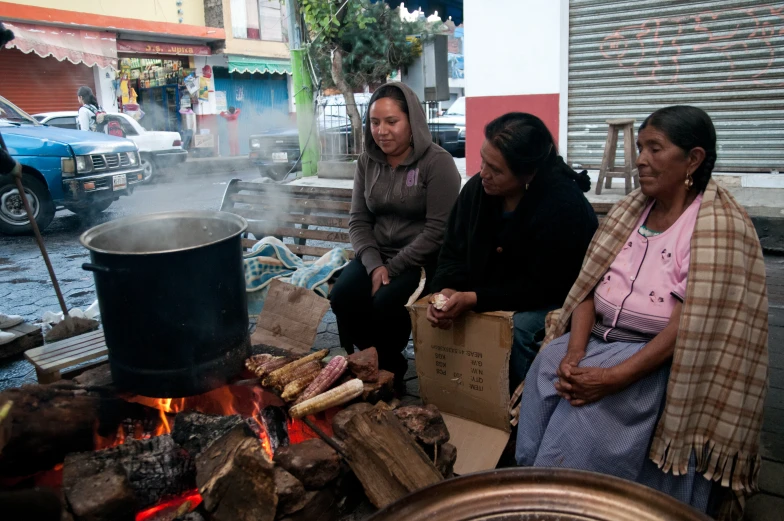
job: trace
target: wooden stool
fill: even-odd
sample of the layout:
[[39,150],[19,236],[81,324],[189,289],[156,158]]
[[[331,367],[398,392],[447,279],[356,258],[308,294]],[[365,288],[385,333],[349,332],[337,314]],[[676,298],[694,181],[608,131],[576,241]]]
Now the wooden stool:
[[25,358],[35,367],[39,384],[45,384],[54,382],[61,379],[60,371],[84,362],[100,358],[108,354],[103,329],[94,331],[46,345],[25,352]]
[[[640,187],[638,171],[635,165],[637,157],[636,143],[634,133],[634,119],[611,119],[606,121],[609,126],[602,162],[596,189],[596,195],[601,194],[602,185],[608,189],[612,187],[612,177],[625,178],[625,193],[629,194],[632,190],[632,183],[636,189]],[[622,130],[624,138],[624,167],[615,168],[618,136]]]

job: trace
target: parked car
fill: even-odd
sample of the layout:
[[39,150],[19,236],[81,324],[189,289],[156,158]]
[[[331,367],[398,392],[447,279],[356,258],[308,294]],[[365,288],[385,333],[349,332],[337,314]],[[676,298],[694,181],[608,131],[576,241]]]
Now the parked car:
[[465,150],[466,108],[465,97],[459,97],[443,114],[432,119],[430,123],[432,129],[433,125],[437,125],[446,127],[455,126],[458,130],[458,139],[456,145],[452,154],[457,157],[465,157]]
[[[102,212],[121,196],[130,194],[134,185],[143,181],[144,177],[137,145],[130,140],[107,135],[42,125],[35,119],[4,98],[0,96],[0,132],[9,152],[23,167],[23,183],[26,195],[32,206],[38,226],[43,229],[50,224],[57,209],[64,207],[78,214],[89,214]],[[0,176],[0,233],[15,235],[31,232],[31,226],[12,176]]]
[[[188,153],[182,147],[182,141],[179,133],[166,131],[150,131],[145,129],[133,118],[126,114],[120,113],[106,114],[106,122],[115,120],[120,124],[128,139],[136,143],[140,152],[145,181],[149,181],[159,169],[176,166],[186,161]],[[72,111],[70,112],[54,112],[37,114],[33,117],[43,124],[55,127],[78,130],[77,121],[78,112]]]
[[271,129],[249,137],[249,159],[258,168],[261,175],[279,181],[284,179],[289,172],[293,170],[300,158],[300,152],[298,132],[297,128],[282,128],[278,129]]

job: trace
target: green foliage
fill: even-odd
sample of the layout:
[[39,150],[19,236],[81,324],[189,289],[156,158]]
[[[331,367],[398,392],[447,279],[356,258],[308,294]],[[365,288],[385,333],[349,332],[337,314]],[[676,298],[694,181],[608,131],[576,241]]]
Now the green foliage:
[[311,41],[309,50],[312,58],[319,68],[323,87],[334,87],[330,71],[332,51],[338,48],[344,50],[343,71],[346,82],[353,87],[360,88],[366,85],[383,83],[393,71],[410,65],[421,53],[421,47],[418,43],[407,40],[408,36],[418,35],[426,38],[433,33],[434,28],[422,21],[414,22],[401,21],[398,9],[391,10],[387,4],[381,1],[373,3],[368,0],[349,0],[339,13],[344,0],[300,0]]

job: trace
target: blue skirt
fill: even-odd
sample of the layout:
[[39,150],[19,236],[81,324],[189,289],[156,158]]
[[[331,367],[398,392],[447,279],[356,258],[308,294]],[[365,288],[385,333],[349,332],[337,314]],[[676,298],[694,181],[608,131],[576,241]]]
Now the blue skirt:
[[[669,375],[669,366],[665,365],[618,393],[581,407],[574,407],[556,393],[554,385],[557,379],[556,371],[566,353],[569,333],[552,342],[541,350],[528,372],[521,402],[516,451],[516,462],[522,466],[557,467],[592,471],[615,476],[640,483],[670,495],[703,512],[707,510],[713,484],[695,471],[695,458],[693,453],[686,475],[678,476],[662,472],[648,457],[651,440],[663,406]],[[644,348],[645,343],[607,342],[592,336],[586,349],[586,355],[580,363],[580,367],[614,367]]]

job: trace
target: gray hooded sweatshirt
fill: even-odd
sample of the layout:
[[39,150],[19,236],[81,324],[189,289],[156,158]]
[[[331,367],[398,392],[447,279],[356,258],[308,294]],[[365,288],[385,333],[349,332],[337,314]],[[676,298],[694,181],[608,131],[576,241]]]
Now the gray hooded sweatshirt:
[[372,138],[369,116],[364,126],[365,152],[359,157],[355,174],[349,228],[351,242],[356,254],[369,273],[382,265],[386,266],[391,277],[399,275],[407,269],[421,267],[435,263],[442,243],[447,220],[460,191],[461,179],[451,155],[433,142],[422,106],[415,93],[403,83],[392,83],[404,93],[407,102],[413,139],[412,153],[394,170],[388,163],[385,155]]

